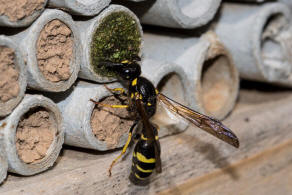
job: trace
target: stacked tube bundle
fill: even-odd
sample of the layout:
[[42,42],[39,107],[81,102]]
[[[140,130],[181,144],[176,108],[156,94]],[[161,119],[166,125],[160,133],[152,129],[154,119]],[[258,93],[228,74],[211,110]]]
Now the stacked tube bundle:
[[[6,179],[7,171],[27,176],[42,172],[53,166],[61,150],[63,144],[102,151],[120,148],[126,143],[129,130],[133,123],[133,118],[127,110],[106,109],[90,100],[107,104],[127,103],[128,99],[118,100],[107,88],[124,88],[126,83],[120,83],[116,76],[108,71],[104,62],[120,63],[126,60],[133,61],[139,57],[143,76],[150,80],[160,92],[181,103],[197,111],[222,120],[232,111],[237,99],[239,88],[239,77],[247,79],[292,87],[292,41],[291,11],[286,5],[292,6],[288,1],[282,0],[283,3],[267,3],[263,0],[245,0],[250,3],[222,2],[218,0],[182,0],[133,0],[119,2],[126,6],[110,4],[110,0],[84,1],[56,0],[35,0],[15,7],[16,13],[9,11],[18,1],[8,3],[0,0],[0,26],[4,26],[0,31],[5,35],[0,35],[0,183]],[[181,132],[187,129],[188,123],[172,118],[165,109],[158,107],[152,121],[160,126],[159,135],[161,137]],[[147,25],[147,30],[143,32],[141,23]]]

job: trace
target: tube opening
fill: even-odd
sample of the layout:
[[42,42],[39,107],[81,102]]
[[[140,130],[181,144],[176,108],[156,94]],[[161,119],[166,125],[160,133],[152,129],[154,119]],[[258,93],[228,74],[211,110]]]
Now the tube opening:
[[290,75],[291,69],[289,59],[291,62],[291,51],[290,51],[292,47],[291,42],[291,34],[288,38],[286,34],[285,36],[285,31],[287,31],[287,26],[288,22],[284,15],[280,13],[269,16],[263,28],[261,38],[261,55],[263,64],[266,68],[265,67],[265,71],[269,78],[276,79],[282,78],[286,78]]
[[[187,105],[184,88],[184,83],[183,85],[182,80],[178,74],[174,73],[170,73],[162,78],[160,82],[158,83],[157,88],[159,91],[168,97],[184,105]],[[159,125],[164,126],[170,127],[169,130],[170,132],[172,127],[174,128],[176,127],[172,125],[175,125],[179,123],[179,118],[174,117],[173,118],[171,113],[166,109],[158,104],[157,108],[156,113],[153,118],[153,122]],[[175,129],[172,131],[176,131]]]
[[47,23],[41,31],[37,43],[37,60],[39,69],[43,75],[45,79],[51,82],[56,82],[65,81],[69,79],[72,73],[72,71],[70,67],[73,56],[74,47],[73,34],[70,28],[66,24],[59,20],[55,19]]
[[209,10],[210,10],[210,7],[212,7],[214,2],[213,0],[204,0],[204,1],[203,5],[201,0],[178,0],[177,2],[178,6],[181,10],[182,13],[187,16],[191,18],[197,18],[199,17]]
[[24,163],[31,164],[38,163],[48,155],[48,151],[54,140],[57,132],[57,122],[53,113],[45,108],[41,107],[32,108],[21,117],[18,124],[16,131],[16,149],[19,157]]
[[7,102],[12,99],[17,97],[20,91],[19,78],[19,71],[20,71],[16,65],[16,61],[15,52],[13,49],[6,46],[1,46],[0,44],[0,103],[4,103]]
[[232,95],[232,91],[235,81],[231,71],[229,59],[223,55],[219,55],[219,56],[206,60],[203,65],[201,76],[201,95],[202,99],[203,107],[207,115],[216,116],[230,103],[229,99]]
[[[119,145],[121,136],[127,133],[130,129],[133,123],[133,120],[130,114],[126,108],[112,108],[99,105],[96,105],[92,112],[91,119],[91,123],[90,121],[92,131],[94,135],[98,140],[106,143],[108,148],[114,148]],[[127,98],[121,98],[121,102],[113,96],[109,96],[100,100],[101,104],[116,105],[122,105],[120,104],[127,105]]]
[[30,16],[36,11],[43,9],[44,5],[45,7],[46,0],[31,0],[27,1],[19,0],[15,0],[11,1],[1,1],[0,12],[0,16],[3,15],[7,16],[9,20],[9,21],[14,22],[21,20],[28,16]]
[[102,76],[112,77],[116,76],[112,72],[108,72],[105,65],[101,62],[109,62],[120,63],[125,60],[133,61],[140,54],[141,37],[139,25],[135,19],[127,13],[122,11],[118,11],[110,14],[103,18],[94,33],[92,37],[91,47],[90,52],[91,60],[90,58],[92,68],[94,72]]

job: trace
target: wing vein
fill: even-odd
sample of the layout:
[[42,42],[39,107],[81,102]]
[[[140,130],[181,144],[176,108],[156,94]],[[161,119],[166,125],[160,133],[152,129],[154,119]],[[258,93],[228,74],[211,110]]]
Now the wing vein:
[[229,144],[237,148],[239,147],[239,143],[238,139],[234,133],[228,128],[222,124],[219,120],[215,119],[216,118],[209,117],[193,110],[175,101],[160,93],[157,96],[158,101],[161,103],[169,110],[173,113],[178,115],[205,131],[216,137]]

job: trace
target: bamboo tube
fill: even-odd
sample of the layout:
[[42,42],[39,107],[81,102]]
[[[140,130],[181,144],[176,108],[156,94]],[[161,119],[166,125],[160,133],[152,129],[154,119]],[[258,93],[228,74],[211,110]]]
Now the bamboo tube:
[[[6,154],[3,143],[3,134],[4,133],[0,132],[0,184],[4,181],[7,175],[8,165]],[[3,128],[1,125],[0,130]]]
[[230,2],[243,3],[262,3],[272,1],[274,0],[229,0]]
[[0,117],[10,114],[12,111],[23,98],[27,83],[27,76],[26,69],[23,58],[18,47],[15,42],[8,37],[1,35],[0,38],[0,58],[1,56],[0,63]]
[[292,7],[292,1],[288,0],[279,0],[279,2],[283,3],[289,6],[290,7]]
[[59,10],[46,9],[42,15],[26,30],[13,36],[14,40],[21,43],[19,47],[24,57],[27,64],[28,74],[28,87],[37,90],[54,92],[65,91],[73,84],[77,77],[80,67],[80,56],[81,56],[79,32],[74,23],[70,15]]
[[17,0],[9,1],[1,0],[0,3],[0,26],[17,27],[24,27],[28,26],[36,20],[41,14],[44,10],[47,3],[47,0],[31,0],[27,1]]
[[137,2],[148,1],[146,0],[129,0],[127,1]]
[[124,3],[124,1],[119,1],[122,2],[132,10],[137,14],[143,24],[147,24],[167,27],[174,28],[178,28],[191,29],[202,26],[206,24],[213,18],[217,11],[220,5],[221,0],[203,0],[205,1],[197,0],[158,0],[154,1],[130,2]]
[[64,139],[64,133],[61,114],[57,106],[49,99],[39,95],[26,95],[23,100],[8,117],[0,121],[0,126],[3,128],[4,138],[3,142],[8,161],[8,171],[22,175],[33,175],[46,170],[53,165],[57,158],[62,147]]
[[[149,59],[144,59],[142,63],[142,72],[143,76],[151,81],[158,90],[160,92],[174,100],[179,102],[184,105],[189,106],[189,104],[187,101],[187,92],[189,84],[188,77],[183,68],[176,64],[167,62],[161,62]],[[170,135],[184,131],[188,127],[188,123],[185,122],[174,116],[161,105],[158,103],[157,105],[156,114],[151,118],[152,122],[159,126],[159,137]]]
[[107,72],[103,68],[99,68],[99,63],[104,61],[119,62],[126,60],[131,60],[133,57],[141,55],[142,41],[142,29],[138,19],[130,10],[125,7],[118,5],[111,5],[105,9],[97,16],[87,21],[77,21],[80,30],[81,29],[81,40],[83,54],[79,76],[84,79],[100,82],[106,82],[114,80],[113,75]]
[[[92,99],[99,102],[116,105],[121,103],[115,98],[108,99],[111,94],[103,85],[99,85],[82,81],[78,81],[72,92],[65,99],[61,98],[60,102],[56,98],[64,96],[56,93],[54,99],[56,99],[58,106],[60,109],[64,118],[65,134],[65,144],[80,147],[93,149],[101,151],[122,147],[126,142],[129,130],[134,120],[125,120],[128,116],[126,109],[118,108],[114,109],[103,107],[98,110],[94,103],[89,100]],[[122,86],[116,84],[111,84],[107,87],[113,88]]]
[[223,43],[232,55],[242,78],[266,82],[270,82],[283,85],[292,86],[291,49],[292,29],[290,26],[290,11],[288,7],[280,3],[269,3],[259,6],[248,4],[244,5],[240,5],[233,3],[224,3],[220,12],[220,16],[214,25],[214,29]]
[[96,15],[102,10],[109,5],[110,1],[111,0],[97,0],[93,1],[79,0],[74,1],[70,0],[49,0],[48,5],[53,8],[59,8],[63,9],[67,11],[71,14],[75,15],[90,16]]
[[172,62],[181,66],[184,70],[187,76],[188,84],[186,91],[187,102],[189,103],[190,107],[200,112],[217,118],[222,120],[233,108],[237,97],[239,86],[239,82],[238,73],[231,57],[228,52],[217,38],[215,34],[210,32],[199,38],[193,37],[179,36],[175,34],[168,34],[168,35],[149,33],[145,33],[144,37],[145,51],[145,58],[161,61]]

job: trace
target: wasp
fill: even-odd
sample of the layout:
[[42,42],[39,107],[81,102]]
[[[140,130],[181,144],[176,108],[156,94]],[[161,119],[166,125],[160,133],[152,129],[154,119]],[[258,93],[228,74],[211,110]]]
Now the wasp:
[[[158,137],[158,126],[150,121],[151,117],[155,114],[157,102],[161,104],[175,115],[180,117],[229,144],[237,148],[239,147],[239,141],[235,134],[218,120],[195,111],[175,101],[160,93],[148,79],[141,76],[141,68],[138,62],[140,59],[132,62],[126,60],[120,63],[104,62],[104,64],[108,70],[113,72],[118,76],[121,81],[125,82],[128,86],[128,94],[124,88],[118,88],[110,89],[105,84],[105,87],[113,93],[119,92],[119,95],[128,95],[128,104],[124,105],[101,105],[116,108],[127,108],[131,111],[137,113],[136,118],[132,126],[129,131],[128,139],[122,150],[121,154],[113,161],[109,169],[109,176],[111,176],[111,171],[113,167],[126,151],[133,137],[133,132],[136,126],[141,122],[142,124],[142,130],[141,135],[138,136],[138,141],[135,146],[133,156],[131,172],[129,178],[133,183],[138,185],[148,179],[154,170],[155,169],[157,173],[161,173],[160,144]],[[95,101],[91,99],[95,104],[102,104],[100,103]]]

